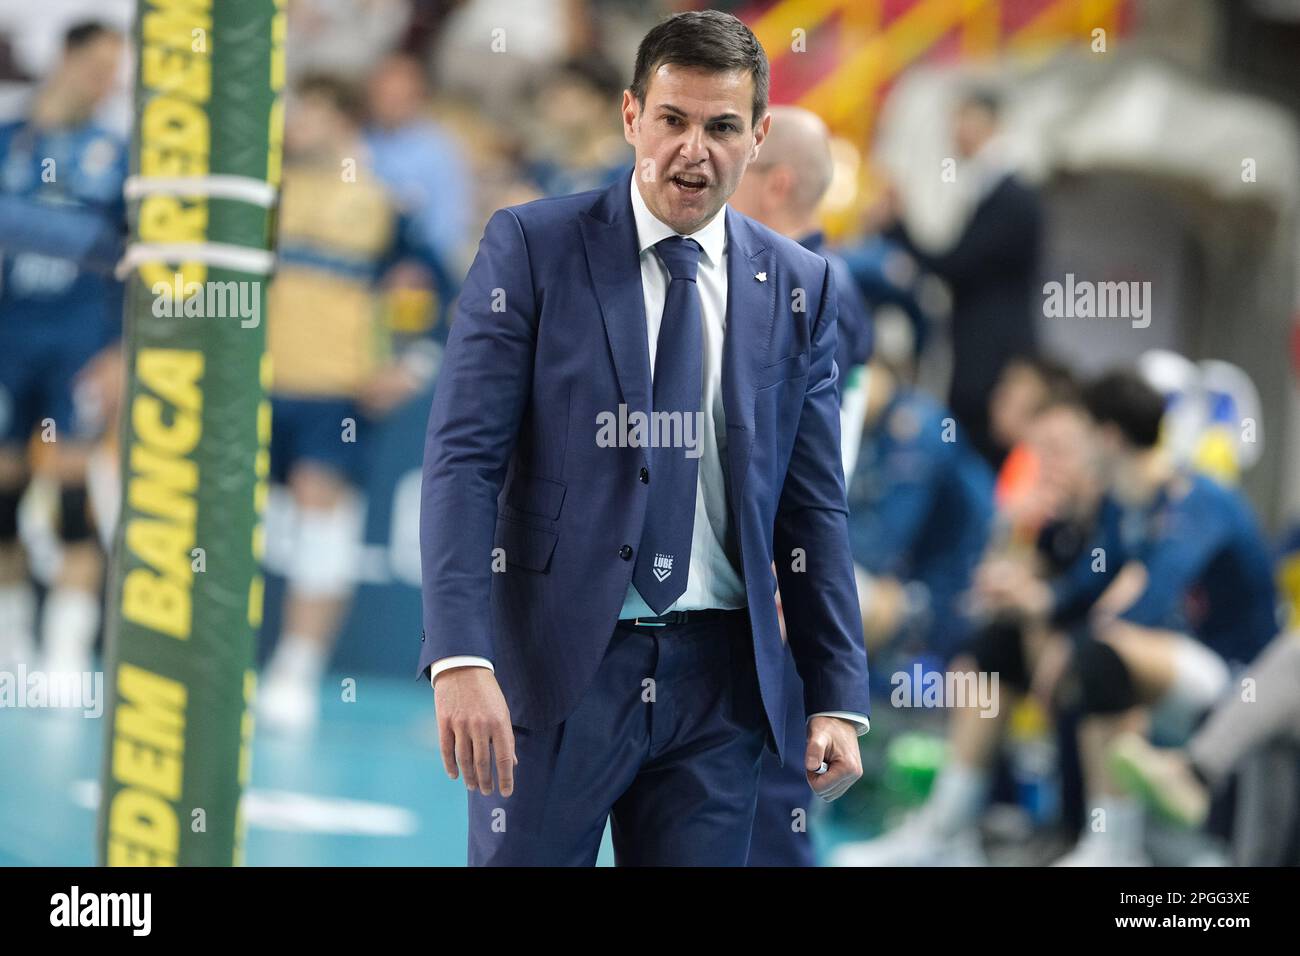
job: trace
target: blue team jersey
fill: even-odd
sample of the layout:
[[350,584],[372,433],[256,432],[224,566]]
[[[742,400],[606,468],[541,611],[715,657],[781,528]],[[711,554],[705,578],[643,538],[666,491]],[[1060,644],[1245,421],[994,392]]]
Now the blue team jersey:
[[[23,119],[0,126],[0,195],[30,200],[35,206],[75,210],[116,231],[125,230],[123,186],[128,166],[127,146],[119,137],[91,122],[65,129],[42,130]],[[43,329],[57,325],[61,337],[74,325],[85,335],[99,335],[102,345],[120,325],[122,302],[121,285],[108,276],[83,270],[73,260],[30,252],[4,253],[0,279],[0,323],[26,322],[24,335],[41,337]]]
[[1227,660],[1245,663],[1253,659],[1278,631],[1276,595],[1269,549],[1248,505],[1238,493],[1200,474],[1180,474],[1146,509],[1125,510],[1111,500],[1104,501],[1095,542],[1054,587],[1054,617],[1059,623],[1077,619],[1091,606],[1126,562],[1139,561],[1148,573],[1145,589],[1119,616],[1137,625],[1191,633]]
[[959,596],[969,588],[971,576],[987,544],[994,512],[993,477],[986,463],[955,433],[950,414],[938,403],[919,392],[901,388],[866,435],[848,490],[850,542],[854,560],[870,573],[925,585],[931,610],[925,639],[929,648],[940,653],[954,651],[966,636],[967,623],[959,608]]

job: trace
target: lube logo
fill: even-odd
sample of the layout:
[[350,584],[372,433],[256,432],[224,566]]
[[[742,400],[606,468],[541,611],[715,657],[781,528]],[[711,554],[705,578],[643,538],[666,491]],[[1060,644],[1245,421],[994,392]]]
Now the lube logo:
[[669,577],[672,571],[673,561],[673,556],[660,553],[656,553],[652,566],[652,571],[658,582],[662,583]]

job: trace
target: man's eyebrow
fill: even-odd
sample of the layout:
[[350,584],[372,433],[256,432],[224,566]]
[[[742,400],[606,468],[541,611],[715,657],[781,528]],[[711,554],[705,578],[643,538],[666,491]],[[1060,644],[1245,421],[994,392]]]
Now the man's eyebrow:
[[[726,120],[737,120],[742,119],[741,114],[731,111],[729,111],[712,117],[707,121],[711,123]],[[671,104],[663,103],[657,107],[662,111],[669,112],[684,118],[689,118],[687,113],[683,110]]]

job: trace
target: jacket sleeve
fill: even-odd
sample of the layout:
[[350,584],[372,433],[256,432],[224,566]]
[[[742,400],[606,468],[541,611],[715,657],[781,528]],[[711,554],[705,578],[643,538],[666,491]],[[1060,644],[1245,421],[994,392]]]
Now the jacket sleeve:
[[427,681],[430,664],[445,657],[467,655],[494,659],[490,604],[491,562],[498,498],[531,389],[538,319],[527,244],[520,222],[510,209],[492,215],[461,291],[429,417],[424,456],[420,522],[420,536],[424,634],[418,672]]
[[[837,373],[834,357],[837,346],[837,303],[833,279],[826,267],[818,314],[811,335],[808,383],[790,461],[777,508],[773,538],[775,562],[789,645],[805,689],[805,713],[840,711],[869,714],[866,655],[853,564],[849,548],[846,493],[841,460]],[[798,571],[791,553],[800,548],[805,561]]]

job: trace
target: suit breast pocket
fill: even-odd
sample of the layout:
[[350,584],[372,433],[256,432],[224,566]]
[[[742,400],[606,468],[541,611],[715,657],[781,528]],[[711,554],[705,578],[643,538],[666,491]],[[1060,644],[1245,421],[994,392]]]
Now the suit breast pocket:
[[788,357],[770,365],[765,366],[759,369],[755,378],[755,389],[762,389],[784,382],[807,376],[809,368],[809,355],[807,351],[797,355]]

